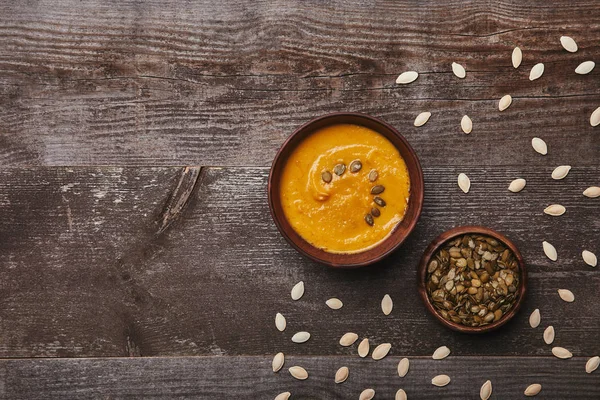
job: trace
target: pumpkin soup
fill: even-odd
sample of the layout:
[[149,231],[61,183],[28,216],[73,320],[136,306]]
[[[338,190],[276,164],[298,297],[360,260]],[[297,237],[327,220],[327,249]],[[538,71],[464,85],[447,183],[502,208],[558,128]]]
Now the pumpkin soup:
[[359,125],[337,124],[317,130],[301,142],[290,155],[283,170],[280,185],[280,195],[285,216],[294,230],[311,245],[332,253],[355,253],[367,250],[384,240],[404,217],[408,204],[410,181],[407,167],[397,148],[384,136],[373,130]]

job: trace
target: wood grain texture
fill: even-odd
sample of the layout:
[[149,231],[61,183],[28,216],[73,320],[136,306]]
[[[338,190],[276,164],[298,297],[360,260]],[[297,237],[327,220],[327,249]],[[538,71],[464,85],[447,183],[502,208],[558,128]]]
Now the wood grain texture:
[[[543,357],[489,357],[485,358],[452,356],[442,361],[435,361],[428,358],[410,358],[410,372],[403,378],[398,377],[396,369],[400,357],[396,354],[379,361],[348,356],[328,357],[287,357],[284,369],[275,375],[271,370],[271,358],[262,356],[254,357],[182,357],[170,358],[0,360],[0,394],[13,400],[26,399],[146,399],[151,398],[188,399],[274,399],[276,395],[284,391],[290,391],[293,399],[357,399],[362,389],[373,388],[380,399],[392,399],[398,388],[403,388],[411,399],[478,398],[480,386],[487,380],[492,380],[494,399],[511,399],[524,398],[523,392],[529,384],[540,383],[543,389],[538,398],[549,399],[592,399],[600,397],[600,373],[585,374],[585,358],[578,357],[568,360]],[[308,380],[299,382],[289,375],[287,368],[293,365],[303,365],[309,372]],[[341,366],[349,366],[349,379],[342,384],[334,384],[334,372]],[[449,374],[452,383],[442,388],[434,387],[429,381],[437,374]]]
[[[400,354],[429,355],[439,346],[448,345],[457,355],[516,356],[548,356],[551,349],[542,342],[542,330],[551,323],[557,331],[556,344],[570,349],[576,357],[600,353],[600,320],[595,300],[600,282],[598,271],[584,264],[580,254],[584,247],[600,255],[598,200],[582,197],[582,190],[598,181],[600,167],[575,167],[563,181],[551,180],[552,162],[543,167],[425,168],[425,208],[415,231],[398,251],[380,264],[357,271],[335,271],[304,259],[285,242],[270,219],[266,198],[267,168],[203,168],[195,180],[185,168],[32,168],[0,170],[0,353],[0,357],[58,357],[236,355],[296,354],[303,355],[353,355],[356,350],[336,345],[341,335],[349,330],[368,337],[375,343],[390,342]],[[506,234],[520,249],[528,266],[530,290],[522,311],[500,331],[477,337],[456,334],[442,327],[427,312],[417,294],[416,269],[420,256],[430,241],[447,228],[468,224],[483,224]],[[173,194],[182,192],[187,199],[166,230],[160,230],[164,216],[171,207]],[[566,205],[567,213],[558,219],[541,212],[551,201]],[[551,262],[543,255],[541,241],[553,242],[559,253],[558,263]],[[456,175],[465,171],[472,180],[471,192],[465,195],[457,188]],[[528,186],[519,194],[508,193],[507,184],[517,176],[527,178]],[[306,293],[299,302],[290,301],[290,289],[299,279],[306,283]],[[380,299],[388,292],[394,300],[394,311],[386,318],[380,311]],[[527,324],[528,313],[540,307],[543,325],[533,330]],[[289,326],[284,333],[277,332],[273,323],[276,311],[285,314]],[[307,329],[313,336],[307,344],[292,344],[292,334]],[[565,287],[575,292],[576,302],[564,304],[555,291]],[[324,300],[336,296],[346,304],[338,311],[328,309]]]
[[[346,1],[290,1],[192,2],[182,6],[176,1],[138,1],[82,2],[64,0],[47,3],[3,3],[0,10],[0,165],[193,165],[268,166],[279,146],[297,125],[331,111],[360,111],[382,118],[404,132],[422,158],[423,165],[540,165],[540,161],[519,150],[536,134],[543,136],[553,149],[568,145],[580,156],[580,162],[593,166],[598,156],[598,134],[589,124],[589,115],[600,103],[600,84],[598,67],[588,76],[575,75],[574,69],[581,61],[599,58],[600,6],[596,0],[581,0],[558,4],[542,0],[462,1],[392,1],[388,2]],[[393,81],[400,72],[411,69],[421,72],[420,78],[411,85],[399,87]],[[581,49],[573,55],[561,49],[558,38],[565,33],[576,39]],[[463,114],[469,114],[475,123],[472,136],[461,137],[459,122]],[[434,113],[430,122],[420,130],[411,126],[415,116],[426,109]],[[520,45],[524,53],[523,65],[516,71],[509,62],[513,46]],[[532,83],[527,79],[530,67],[544,61],[547,70],[542,78]],[[502,114],[497,111],[497,100],[507,92],[514,96],[513,106]],[[451,72],[452,61],[461,62],[467,69],[467,79],[459,80]],[[453,149],[451,159],[445,156],[445,149]]]

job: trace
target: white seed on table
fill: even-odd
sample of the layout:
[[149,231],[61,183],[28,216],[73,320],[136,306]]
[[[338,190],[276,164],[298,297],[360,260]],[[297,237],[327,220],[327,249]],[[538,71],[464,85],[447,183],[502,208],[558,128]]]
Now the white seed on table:
[[326,301],[326,305],[330,308],[335,310],[339,309],[343,307],[343,305],[342,301],[336,298],[331,298]]
[[488,380],[481,386],[480,391],[480,396],[481,400],[487,400],[491,397],[492,391],[492,384],[490,380]]
[[288,400],[290,398],[291,394],[290,392],[283,392],[276,396],[274,400]]
[[393,308],[393,302],[391,298],[388,294],[387,295],[386,293],[381,302],[381,308],[383,312],[386,316],[390,314],[392,312]]
[[571,165],[563,165],[556,167],[553,171],[551,175],[553,179],[558,180],[564,179],[567,176],[571,169]]
[[288,369],[291,375],[295,378],[299,380],[304,380],[308,378],[308,373],[303,367],[297,366],[293,366]]
[[282,332],[285,330],[286,326],[286,320],[284,316],[280,313],[277,313],[275,319],[275,324],[277,329],[281,332]]
[[535,396],[541,392],[542,386],[539,384],[531,384],[525,389],[524,394],[529,397]]
[[565,207],[559,204],[552,204],[544,209],[544,213],[553,216],[559,216],[563,215],[566,211]]
[[546,155],[548,150],[547,147],[546,143],[541,138],[535,137],[534,136],[531,143],[534,150],[540,154],[545,155]]
[[543,240],[542,244],[543,246],[543,250],[545,254],[550,260],[555,261],[557,260],[557,252],[554,246],[548,242]]
[[452,65],[452,70],[455,76],[462,79],[463,78],[465,78],[466,74],[465,68],[462,65],[455,62],[453,62]]
[[538,63],[533,66],[530,72],[529,79],[531,81],[533,81],[539,78],[543,75],[544,69],[544,64],[542,63]]
[[470,180],[466,174],[462,173],[461,172],[458,176],[458,180],[457,178],[459,188],[465,193],[468,193],[470,189]]
[[461,120],[461,128],[465,134],[470,134],[472,131],[473,125],[472,121],[468,115],[464,115]]
[[342,383],[346,381],[349,375],[349,371],[348,367],[343,367],[339,368],[336,373],[334,379],[336,384],[338,384]]
[[298,332],[293,335],[291,340],[295,343],[303,343],[309,340],[311,335],[310,334],[310,333],[305,331],[301,331],[299,332]]
[[414,126],[418,127],[422,126],[426,123],[427,123],[431,116],[431,112],[422,112],[415,118],[414,122]]
[[600,365],[600,357],[598,356],[594,356],[589,359],[586,363],[586,372],[589,374],[595,371]]
[[568,359],[572,357],[573,356],[571,352],[566,349],[562,347],[553,347],[552,350],[553,355],[561,359]]
[[541,321],[541,315],[539,309],[535,309],[532,313],[529,318],[529,323],[532,328],[537,328],[539,325]]
[[284,357],[284,353],[280,352],[275,355],[272,362],[272,368],[273,372],[277,372],[283,367],[285,358]]
[[499,102],[499,111],[503,111],[505,110],[511,105],[512,101],[512,97],[510,95],[506,95],[502,97]]
[[359,397],[359,400],[371,400],[375,396],[375,392],[373,389],[369,388],[362,391]]
[[585,249],[582,253],[582,257],[585,263],[590,266],[592,267],[596,267],[597,265],[597,258],[595,254]]
[[580,64],[575,70],[576,74],[584,75],[589,73],[593,70],[595,66],[595,62],[593,61],[585,61]]
[[508,190],[514,193],[517,193],[521,191],[526,185],[526,180],[521,178],[518,178],[514,180],[509,184]]
[[418,73],[415,71],[407,71],[402,73],[401,73],[396,80],[397,85],[398,84],[408,84],[414,81],[418,78]]
[[445,386],[449,384],[451,380],[449,376],[447,375],[438,375],[433,378],[432,379],[431,383],[435,386],[441,387]]
[[590,123],[592,127],[594,127],[600,125],[600,107],[597,107],[592,113],[590,117]]
[[340,338],[339,344],[342,346],[346,347],[350,346],[354,343],[355,343],[358,338],[358,334],[350,332],[345,334]]
[[304,283],[305,282],[301,281],[294,285],[294,286],[291,291],[291,297],[294,301],[298,300],[303,296],[304,292]]
[[591,186],[584,190],[583,195],[587,197],[592,198],[600,197],[600,187],[596,186]]
[[573,53],[577,51],[578,47],[574,39],[568,36],[561,36],[560,39],[561,44],[565,50],[566,50]]
[[449,348],[445,346],[441,346],[435,350],[432,356],[433,359],[436,360],[440,360],[446,358],[450,353],[451,352]]
[[360,343],[358,347],[358,355],[362,358],[366,357],[368,355],[370,347],[368,338],[364,338]]
[[396,392],[395,396],[395,400],[407,400],[407,396],[406,392],[402,389],[400,389]]
[[574,295],[570,290],[566,289],[558,289],[558,293],[561,299],[565,301],[566,302],[573,302],[575,299]]
[[372,358],[375,360],[380,360],[387,356],[391,348],[391,344],[389,343],[384,343],[382,344],[381,344],[375,348],[372,354]]
[[554,326],[549,325],[545,330],[543,334],[543,338],[545,343],[548,344],[548,345],[553,343],[555,336],[555,331],[553,327]]
[[410,363],[408,358],[402,358],[399,363],[397,369],[399,377],[405,377],[409,371]]
[[515,47],[513,50],[511,58],[512,60],[512,64],[515,69],[519,67],[522,61],[522,52],[520,48],[519,47]]

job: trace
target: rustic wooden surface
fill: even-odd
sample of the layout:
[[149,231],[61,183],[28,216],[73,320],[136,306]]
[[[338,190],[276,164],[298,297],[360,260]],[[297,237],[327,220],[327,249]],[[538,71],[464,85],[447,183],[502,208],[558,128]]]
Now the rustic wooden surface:
[[[361,390],[372,385],[379,398],[389,398],[402,386],[412,399],[475,398],[485,379],[494,381],[494,398],[520,398],[528,383],[543,383],[542,399],[594,399],[600,397],[600,371],[589,375],[583,371],[586,359],[600,354],[599,271],[585,265],[579,256],[584,247],[600,255],[600,201],[580,195],[587,186],[600,185],[600,131],[589,124],[589,114],[600,105],[600,69],[582,77],[572,72],[580,62],[590,59],[600,63],[600,3],[590,0],[563,2],[534,1],[316,1],[160,2],[63,0],[37,3],[0,2],[0,206],[0,399],[73,398],[274,398],[279,391],[292,390],[294,399],[357,398]],[[424,170],[426,195],[422,218],[405,246],[375,267],[354,271],[333,271],[302,258],[282,239],[271,220],[266,203],[267,170],[278,147],[297,125],[329,111],[362,111],[384,119],[404,133],[419,155]],[[478,223],[505,233],[522,251],[530,272],[530,292],[521,313],[501,331],[481,336],[464,336],[443,328],[427,313],[416,293],[416,263],[428,243],[447,228]],[[377,362],[359,359],[354,348],[341,348],[336,341],[348,330],[393,345],[390,358]],[[294,381],[287,372],[271,373],[269,360],[279,350],[312,373],[307,382]],[[551,323],[557,331],[555,344],[572,350],[574,359],[556,360],[542,340],[543,329]],[[422,73],[414,84],[400,87],[394,84],[397,74],[410,68]],[[563,50],[557,40],[564,33],[575,38],[581,49],[573,55]],[[410,356],[413,367],[405,379],[394,375],[399,356]],[[333,384],[333,374],[341,364],[351,367],[351,378],[342,386]],[[541,213],[551,202],[565,204],[568,213],[557,219]],[[531,137],[540,135],[550,146],[545,158],[531,150]],[[559,164],[574,165],[565,181],[553,181],[549,173]],[[461,172],[469,174],[473,186],[467,196],[458,190],[455,177]],[[550,262],[541,252],[543,239],[557,246],[559,262]],[[454,381],[446,388],[434,388],[429,381],[437,373],[448,373]],[[441,344],[453,349],[450,359],[434,362],[428,357]],[[299,279],[306,282],[306,295],[293,303],[288,292]],[[525,191],[515,195],[505,189],[516,176],[528,179]],[[386,292],[395,300],[393,313],[385,318],[378,305]],[[509,57],[516,44],[524,50],[524,64],[516,71]],[[529,82],[529,68],[539,61],[547,65],[543,78]],[[458,123],[465,112],[474,120],[473,134],[464,136]],[[309,343],[294,345],[289,339],[299,329],[313,334]],[[527,325],[528,314],[540,307],[543,323],[535,330]],[[283,334],[273,328],[276,311],[288,317],[288,328]],[[415,116],[426,109],[434,115],[421,129],[412,125]],[[500,114],[496,101],[506,93],[513,95],[513,106]],[[562,303],[555,290],[570,288],[577,298],[573,304]],[[450,73],[453,60],[467,68],[467,78],[459,80]],[[334,295],[346,304],[338,312],[328,309],[323,302]]]

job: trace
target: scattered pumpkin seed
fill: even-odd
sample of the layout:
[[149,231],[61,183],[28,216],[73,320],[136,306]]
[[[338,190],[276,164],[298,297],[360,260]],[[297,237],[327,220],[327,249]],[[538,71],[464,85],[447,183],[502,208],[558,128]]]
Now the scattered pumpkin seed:
[[395,395],[395,400],[407,400],[407,396],[406,392],[402,389],[398,389],[398,390]]
[[369,173],[368,177],[370,182],[375,182],[378,178],[378,172],[375,170],[371,170]]
[[411,83],[417,79],[419,74],[415,71],[407,71],[402,73],[401,73],[396,80],[397,85],[398,84],[407,84]]
[[355,173],[359,172],[362,168],[362,164],[360,160],[355,160],[350,163],[349,168],[350,172]]
[[334,169],[334,173],[339,176],[344,175],[342,174],[346,171],[346,167],[345,164],[340,163],[340,164],[335,165]]
[[561,299],[566,302],[573,302],[575,299],[574,295],[570,290],[566,289],[558,289],[558,293]]
[[432,356],[433,360],[441,360],[445,358],[449,355],[451,351],[450,350],[447,346],[441,346],[435,350]]
[[286,326],[286,320],[284,316],[280,313],[277,313],[275,319],[275,324],[277,329],[281,332],[282,332],[285,330]]
[[372,207],[371,210],[370,214],[374,217],[379,217],[380,215],[380,210],[378,208],[374,207]]
[[409,371],[410,363],[408,358],[402,358],[399,363],[397,369],[399,377],[405,377]]
[[386,205],[386,203],[381,197],[375,196],[373,200],[374,200],[375,203],[381,207],[385,207]]
[[525,389],[524,394],[529,397],[535,396],[541,392],[542,386],[539,384],[531,384]]
[[600,125],[600,107],[597,107],[592,113],[590,117],[590,123],[592,127],[594,127]]
[[573,356],[571,352],[566,349],[562,347],[553,347],[552,350],[553,355],[561,359],[568,359],[572,357]]
[[431,381],[434,386],[442,387],[447,385],[449,384],[451,380],[449,376],[447,375],[436,375]]
[[393,306],[393,302],[391,298],[387,293],[383,298],[381,302],[381,308],[383,312],[386,316],[390,314],[392,312]]
[[589,374],[595,371],[600,365],[600,357],[598,356],[594,356],[589,359],[586,363],[586,372]]
[[565,207],[559,204],[552,204],[544,209],[544,213],[545,213],[552,216],[559,216],[563,215],[566,211]]
[[385,191],[385,187],[382,185],[376,185],[372,187],[370,193],[376,195],[376,194],[380,194],[384,192]]
[[294,301],[298,300],[303,296],[304,292],[304,282],[300,281],[292,288],[291,293],[291,297]]
[[540,154],[545,155],[547,154],[547,146],[545,142],[541,139],[537,137],[534,137],[531,143],[534,150]]
[[343,305],[342,301],[336,298],[331,298],[326,301],[326,305],[330,308],[334,310],[337,310],[343,307]]
[[548,242],[543,240],[542,244],[543,246],[543,250],[545,254],[550,260],[555,261],[557,260],[557,252],[554,246]]
[[563,165],[556,167],[553,171],[551,175],[553,179],[558,180],[564,179],[568,174],[571,169],[571,165]]
[[303,367],[297,366],[293,366],[288,369],[288,370],[292,376],[293,377],[299,380],[304,380],[308,378],[308,373]]
[[304,343],[310,339],[310,333],[305,331],[301,331],[296,333],[292,336],[292,342],[297,343]]
[[492,384],[490,380],[488,380],[481,386],[480,391],[480,396],[481,400],[487,400],[491,397],[492,391]]
[[536,328],[540,325],[541,321],[541,315],[539,309],[535,309],[532,313],[529,318],[529,323],[532,328]]
[[510,95],[506,95],[502,97],[499,102],[499,111],[503,111],[505,110],[511,105],[512,101],[512,97]]
[[580,64],[575,70],[576,74],[584,75],[590,73],[595,67],[595,62],[593,61],[585,61]]
[[371,400],[375,396],[375,392],[373,389],[369,388],[362,391],[359,397],[359,400]]
[[519,47],[515,47],[513,50],[511,58],[512,60],[512,64],[515,69],[519,67],[522,61],[522,52],[520,48]]
[[472,121],[468,115],[464,115],[461,120],[461,128],[465,134],[470,134],[473,126]]
[[517,193],[521,191],[526,185],[526,180],[521,178],[518,178],[514,180],[509,184],[508,190],[514,193]]
[[370,214],[366,214],[364,218],[367,224],[371,226],[375,225],[374,224],[374,220],[372,215]]
[[273,372],[277,372],[283,367],[284,363],[284,353],[280,352],[275,355],[272,362],[272,368]]
[[583,195],[587,197],[592,198],[600,197],[600,187],[596,186],[591,186],[584,190]]
[[350,346],[354,343],[355,343],[358,338],[358,334],[350,332],[345,334],[340,338],[339,344],[342,346],[346,347]]
[[414,126],[417,127],[423,126],[426,122],[427,123],[431,116],[431,112],[422,112],[415,118],[414,122]]
[[582,253],[582,257],[585,263],[590,266],[592,267],[596,267],[597,265],[597,258],[595,254],[585,249]]
[[544,69],[544,64],[542,63],[538,63],[533,66],[530,72],[529,79],[531,81],[533,81],[539,78],[543,75]]
[[380,360],[386,356],[389,352],[391,348],[391,344],[389,343],[384,343],[379,345],[373,350],[372,357],[375,360]]
[[361,358],[365,358],[368,354],[370,349],[369,342],[368,338],[364,338],[360,343],[358,347],[358,354]]
[[274,400],[288,400],[290,398],[291,394],[290,392],[283,392],[276,396]]
[[470,189],[470,180],[466,174],[462,173],[461,172],[458,176],[458,185],[461,190],[465,193],[468,193]]
[[561,36],[560,39],[561,44],[565,50],[572,53],[576,52],[578,49],[578,47],[574,39],[568,36]]
[[465,78],[466,74],[465,68],[462,65],[455,62],[453,62],[452,65],[452,70],[455,76],[462,79]]
[[327,171],[323,171],[321,175],[322,179],[325,183],[330,183],[332,180],[332,176],[331,172]]
[[337,385],[346,381],[349,375],[349,371],[348,367],[343,367],[339,368],[336,373],[335,376],[334,380]]
[[545,343],[548,344],[548,345],[553,343],[555,336],[555,331],[552,325],[549,325],[545,330],[543,334],[543,338]]

